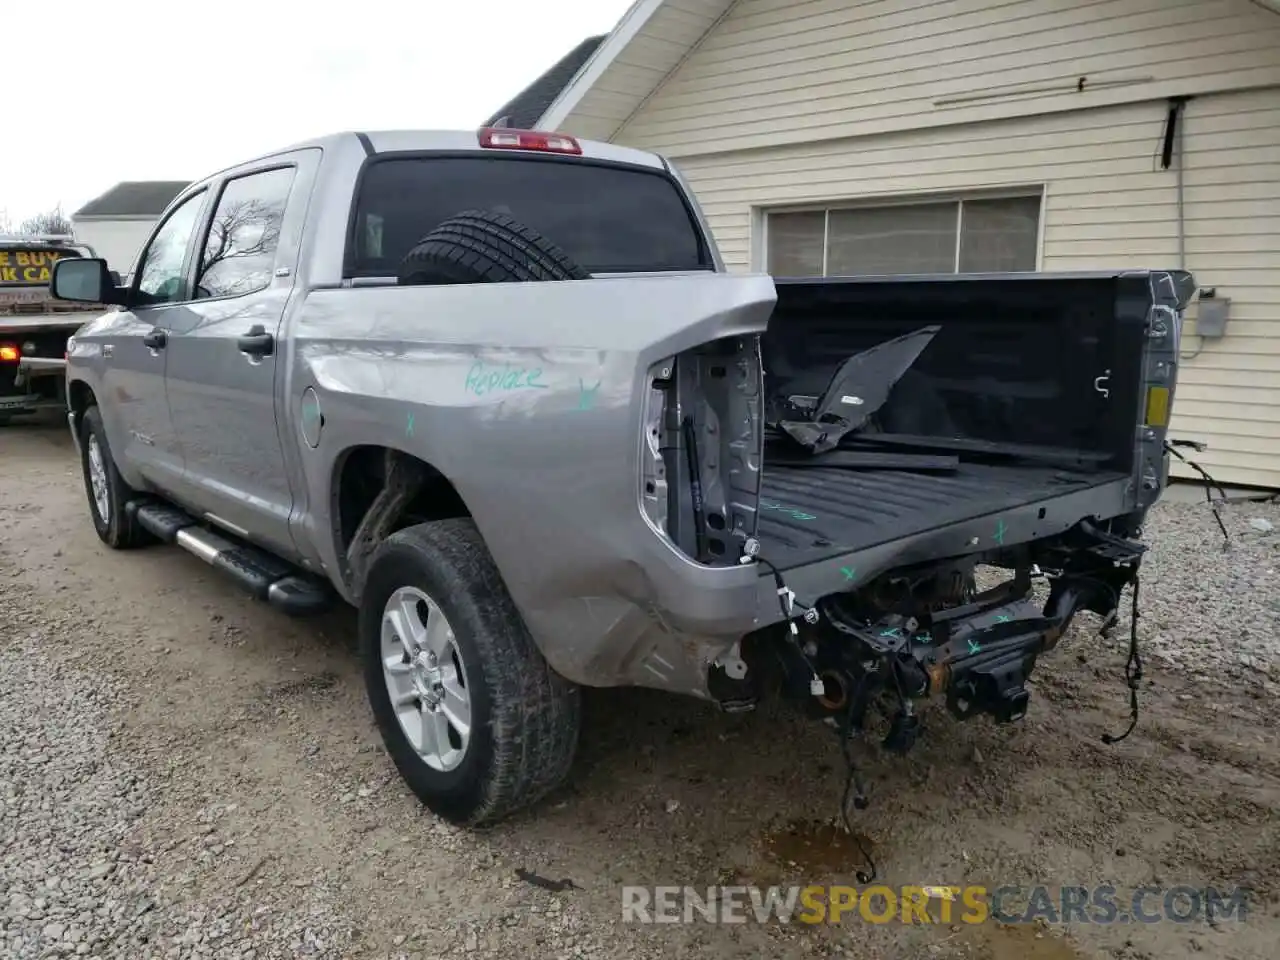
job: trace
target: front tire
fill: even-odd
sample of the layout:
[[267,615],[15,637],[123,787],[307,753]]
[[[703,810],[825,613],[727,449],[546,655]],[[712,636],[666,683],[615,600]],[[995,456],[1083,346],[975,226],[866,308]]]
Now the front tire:
[[81,458],[85,487],[92,519],[99,538],[112,549],[128,549],[148,544],[152,539],[125,510],[126,502],[137,494],[123,480],[114,463],[99,410],[96,406],[91,406],[84,412],[79,433]]
[[389,536],[373,554],[360,603],[360,640],[368,696],[382,739],[404,781],[428,808],[452,823],[474,826],[492,822],[538,801],[567,777],[576,750],[581,716],[580,690],[552,670],[536,648],[472,520],[452,519],[413,526]]

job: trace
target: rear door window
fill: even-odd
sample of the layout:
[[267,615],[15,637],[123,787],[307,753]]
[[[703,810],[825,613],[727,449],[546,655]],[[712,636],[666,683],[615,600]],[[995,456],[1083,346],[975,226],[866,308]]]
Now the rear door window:
[[395,274],[401,259],[423,236],[448,217],[467,210],[485,210],[508,215],[553,241],[589,273],[615,273],[710,269],[710,263],[697,225],[674,180],[664,173],[643,168],[561,159],[550,160],[488,156],[395,158],[374,160],[365,171],[357,198],[349,267],[354,276],[386,276]]
[[264,289],[271,283],[285,210],[295,173],[294,167],[286,167],[250,174],[228,181],[222,192],[202,251],[196,285],[196,298],[214,298],[245,295]]

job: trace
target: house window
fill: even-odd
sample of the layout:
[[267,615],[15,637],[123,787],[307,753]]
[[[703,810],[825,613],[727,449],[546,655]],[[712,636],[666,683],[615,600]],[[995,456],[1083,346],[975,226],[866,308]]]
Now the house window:
[[979,198],[859,207],[836,207],[814,211],[768,213],[767,220],[767,270],[777,276],[842,276],[1035,271],[1037,259],[1041,197],[1037,195]]

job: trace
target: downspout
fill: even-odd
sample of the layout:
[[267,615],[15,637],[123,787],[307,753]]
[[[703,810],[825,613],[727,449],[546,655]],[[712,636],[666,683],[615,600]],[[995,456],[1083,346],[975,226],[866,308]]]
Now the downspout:
[[1176,162],[1176,208],[1178,255],[1178,268],[1186,270],[1185,193],[1184,162],[1184,141],[1183,130],[1186,104],[1191,97],[1182,96],[1170,98],[1161,162],[1161,166],[1167,170]]
[[1176,174],[1178,253],[1178,265],[1181,270],[1186,270],[1186,257],[1185,196],[1184,155],[1185,97],[1176,102]]
[[[1166,170],[1175,162],[1177,258],[1179,270],[1186,271],[1186,250],[1184,138],[1185,107],[1191,96],[1170,97],[1168,114],[1160,165]],[[1201,337],[1199,346],[1190,354],[1179,353],[1179,359],[1190,360],[1198,356],[1204,344]]]

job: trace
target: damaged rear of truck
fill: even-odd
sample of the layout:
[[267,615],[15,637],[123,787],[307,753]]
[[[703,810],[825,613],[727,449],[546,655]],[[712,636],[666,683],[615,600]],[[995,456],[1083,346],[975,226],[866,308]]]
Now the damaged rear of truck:
[[[347,223],[342,288],[312,290],[284,324],[292,397],[313,383],[326,414],[307,501],[337,504],[338,525],[318,516],[312,529],[340,528],[339,542],[318,557],[346,598],[377,613],[382,595],[363,589],[379,570],[375,532],[440,517],[440,504],[457,502],[473,522],[540,655],[520,669],[532,678],[546,665],[576,686],[640,685],[705,698],[738,712],[779,691],[850,739],[873,728],[886,748],[905,752],[918,736],[921,701],[941,697],[956,717],[1016,721],[1028,711],[1028,675],[1082,610],[1114,622],[1127,587],[1137,588],[1143,520],[1166,484],[1165,436],[1173,401],[1181,314],[1194,289],[1191,276],[1177,271],[787,279],[727,273],[696,198],[664,157],[552,134],[481,130],[477,150],[459,136],[445,155],[387,136],[371,137],[358,176],[327,188],[334,221]],[[354,441],[405,451],[389,459],[380,499],[333,494],[326,480],[348,469],[325,460]],[[400,769],[430,803],[435,795],[406,760]],[[1129,684],[1137,690],[1137,633],[1130,637]],[[399,518],[379,503],[417,502]]]
[[[913,745],[923,700],[941,697],[955,716],[1015,721],[1028,711],[1027,676],[1082,610],[1114,622],[1128,588],[1136,610],[1143,520],[1166,484],[1165,438],[1174,396],[1181,316],[1194,282],[1180,271],[786,279],[728,273],[697,203],[682,177],[662,156],[541,131],[340,134],[249,161],[186,189],[152,239],[186,245],[164,294],[110,283],[103,261],[60,262],[53,281],[58,295],[119,305],[78,332],[69,347],[70,411],[98,536],[114,547],[173,541],[290,613],[322,609],[332,593],[358,607],[368,695],[390,755],[422,800],[458,823],[492,820],[543,797],[569,770],[581,722],[579,686],[641,686],[701,697],[738,712],[779,690],[852,740],[860,732],[899,752]],[[278,226],[245,232],[239,266],[222,264],[222,249],[245,224],[214,213],[257,190],[256,210]],[[1138,688],[1137,632],[1130,632],[1128,683]]]
[[[1003,723],[1020,719],[1028,710],[1027,680],[1040,654],[1055,647],[1078,612],[1090,611],[1113,623],[1128,585],[1136,611],[1143,519],[1168,480],[1165,441],[1174,390],[1181,314],[1194,288],[1184,272],[1136,272],[778,280],[776,305],[763,335],[717,341],[659,364],[650,382],[648,464],[640,491],[648,517],[688,558],[708,567],[757,566],[761,609],[772,599],[771,621],[709,664],[707,694],[728,709],[749,709],[770,686],[807,702],[809,710],[851,735],[865,728],[872,705],[886,715],[882,746],[904,753],[919,733],[918,701],[936,695],[962,720],[984,713]],[[1136,689],[1139,660],[1135,625],[1130,638],[1129,684]]]

